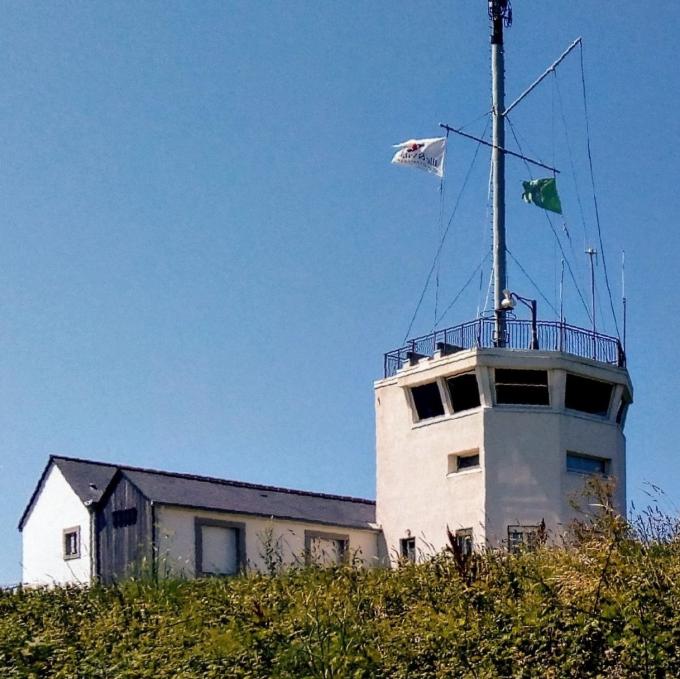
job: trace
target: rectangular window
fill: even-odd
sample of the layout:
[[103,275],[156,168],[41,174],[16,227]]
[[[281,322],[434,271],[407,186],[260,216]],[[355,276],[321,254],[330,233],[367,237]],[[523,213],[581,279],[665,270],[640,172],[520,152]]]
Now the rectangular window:
[[471,372],[452,377],[446,380],[454,413],[472,409],[480,406],[480,397],[476,374]]
[[566,383],[565,406],[567,408],[605,417],[608,415],[613,385],[608,383],[571,374],[567,374]]
[[538,545],[538,541],[540,526],[536,525],[508,525],[508,549],[512,552],[517,552],[523,549],[533,549]]
[[457,546],[463,556],[469,556],[473,550],[473,528],[457,529],[455,533],[455,538]]
[[78,559],[81,555],[80,542],[80,526],[69,528],[63,531],[63,556],[64,560]]
[[496,404],[537,405],[550,405],[547,370],[540,370],[495,369]]
[[305,531],[305,548],[306,560],[308,564],[327,566],[339,565],[347,560],[349,545],[349,536],[345,535],[315,531]]
[[416,410],[419,420],[427,419],[443,415],[444,411],[443,405],[437,382],[433,382],[411,388],[411,392]]
[[112,522],[114,528],[121,528],[137,524],[137,507],[120,510],[116,510],[112,512]]
[[415,537],[408,537],[400,540],[400,554],[402,559],[415,563],[417,558],[416,551],[416,541]]
[[245,524],[233,522],[196,518],[195,522],[196,574],[220,576],[237,574],[245,564]]
[[450,474],[468,470],[479,469],[480,465],[480,457],[478,449],[461,453],[452,454],[448,456],[448,473]]
[[588,474],[599,474],[604,475],[608,472],[609,460],[605,458],[584,455],[572,452],[567,452],[567,471]]

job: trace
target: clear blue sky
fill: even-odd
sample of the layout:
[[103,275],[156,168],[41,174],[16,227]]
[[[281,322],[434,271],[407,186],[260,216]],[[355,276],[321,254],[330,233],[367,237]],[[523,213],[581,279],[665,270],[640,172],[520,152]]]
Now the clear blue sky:
[[[383,351],[400,346],[436,249],[439,203],[435,178],[389,164],[392,144],[414,136],[437,136],[439,121],[465,125],[489,109],[487,1],[248,2],[3,2],[0,30],[0,540],[0,584],[20,578],[20,537],[15,526],[50,452],[323,491],[374,497],[373,380],[381,376]],[[579,34],[584,37],[592,147],[600,210],[617,310],[620,296],[620,250],[626,249],[629,359],[636,392],[628,422],[629,498],[641,502],[648,481],[662,486],[673,501],[680,502],[677,340],[680,334],[676,300],[680,251],[677,214],[680,83],[677,55],[680,6],[676,3],[515,0],[515,24],[507,33],[508,98],[515,96]],[[577,52],[558,71],[559,92],[551,78],[511,116],[524,150],[562,168],[560,185],[579,283],[585,283],[584,245],[595,243]],[[486,215],[487,150],[477,158],[441,261],[440,306],[450,303],[489,245]],[[508,164],[508,246],[554,304],[559,257],[542,212],[519,201],[525,167],[513,161]],[[475,149],[474,142],[450,140],[444,212],[447,220]],[[474,317],[480,296],[477,279],[443,321],[449,325]],[[432,327],[433,295],[428,291],[413,333],[428,332]],[[568,321],[588,324],[572,286],[566,290]],[[510,285],[529,297],[538,294],[512,263]],[[613,333],[611,314],[597,319],[599,327]],[[607,303],[600,263],[597,294]],[[540,316],[554,316],[539,297]],[[579,188],[574,189],[569,147]],[[585,235],[577,200],[584,204]],[[481,134],[483,119],[468,129]],[[562,112],[571,138],[565,143]]]

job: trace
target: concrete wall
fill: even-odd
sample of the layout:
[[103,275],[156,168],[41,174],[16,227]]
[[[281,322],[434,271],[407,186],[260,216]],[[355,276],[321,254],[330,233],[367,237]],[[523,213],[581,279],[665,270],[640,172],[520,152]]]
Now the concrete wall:
[[[53,464],[47,474],[32,509],[25,522],[22,533],[23,558],[22,563],[22,581],[29,585],[62,585],[70,583],[80,583],[85,584],[91,582],[91,534],[90,513],[72,489],[58,468]],[[80,526],[80,558],[65,560],[63,552],[63,530]]]
[[160,575],[195,577],[195,518],[202,518],[245,523],[245,555],[247,568],[266,569],[267,564],[265,555],[267,544],[271,544],[286,564],[304,564],[305,546],[305,530],[323,532],[349,536],[349,554],[357,557],[367,566],[379,565],[378,544],[379,532],[318,524],[289,521],[244,515],[170,506],[156,505],[156,531],[158,548],[158,563]]
[[[616,413],[624,392],[632,396],[632,387],[626,370],[562,353],[490,349],[465,351],[448,356],[421,360],[417,365],[404,368],[395,376],[375,383],[377,474],[377,521],[383,528],[388,551],[396,558],[400,538],[415,536],[420,550],[438,551],[446,545],[446,528],[473,528],[475,543],[497,545],[507,540],[507,525],[537,525],[544,519],[551,534],[557,538],[576,515],[569,501],[580,493],[589,475],[567,471],[567,451],[609,459],[608,473],[619,481],[614,500],[619,511],[625,514],[625,440],[621,424],[616,424]],[[494,368],[547,370],[549,379],[550,406],[495,404]],[[567,372],[615,384],[608,418],[565,409],[564,394]],[[480,387],[480,408],[453,414],[444,385],[446,377],[474,370]],[[439,379],[445,415],[419,422],[411,401],[410,388]],[[448,456],[474,450],[480,453],[480,469],[447,474]]]
[[[440,551],[447,543],[447,529],[472,528],[475,543],[484,545],[484,474],[483,407],[418,422],[410,402],[409,388],[420,383],[431,382],[435,376],[449,375],[475,370],[476,358],[466,352],[442,360],[436,371],[416,372],[377,383],[375,392],[377,473],[377,522],[383,529],[387,549],[393,563],[398,556],[400,539],[414,535],[419,555],[426,555]],[[470,451],[479,451],[481,465],[479,469],[449,474],[449,456]]]

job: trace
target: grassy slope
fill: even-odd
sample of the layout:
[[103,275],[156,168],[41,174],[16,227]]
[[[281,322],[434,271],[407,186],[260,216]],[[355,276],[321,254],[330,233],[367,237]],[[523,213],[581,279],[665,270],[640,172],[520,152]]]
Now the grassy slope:
[[195,581],[129,582],[116,587],[72,588],[0,594],[0,677],[18,677],[173,677],[392,677],[621,677],[680,676],[680,543],[675,538],[635,540],[621,521],[608,517],[587,529],[570,545],[514,555],[490,551],[462,564],[449,554],[393,571],[368,571],[350,566],[329,570],[314,568],[292,570],[276,575],[250,574],[238,578]]

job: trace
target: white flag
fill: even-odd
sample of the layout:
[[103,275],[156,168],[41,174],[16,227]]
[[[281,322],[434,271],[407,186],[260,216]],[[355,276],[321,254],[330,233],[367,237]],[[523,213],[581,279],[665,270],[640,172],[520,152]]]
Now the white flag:
[[399,149],[392,159],[391,163],[409,165],[429,172],[443,178],[446,138],[431,138],[429,139],[412,139],[393,146]]

